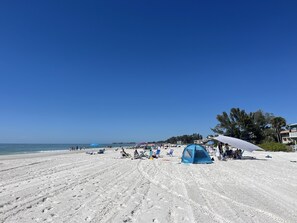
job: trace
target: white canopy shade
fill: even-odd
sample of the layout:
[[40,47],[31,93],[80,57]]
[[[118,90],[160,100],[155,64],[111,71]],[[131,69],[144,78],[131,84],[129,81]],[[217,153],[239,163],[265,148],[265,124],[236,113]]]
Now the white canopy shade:
[[212,139],[219,141],[223,143],[228,144],[239,149],[243,149],[242,150],[251,152],[255,150],[263,150],[263,149],[253,144],[243,140],[237,138],[231,137],[220,135]]

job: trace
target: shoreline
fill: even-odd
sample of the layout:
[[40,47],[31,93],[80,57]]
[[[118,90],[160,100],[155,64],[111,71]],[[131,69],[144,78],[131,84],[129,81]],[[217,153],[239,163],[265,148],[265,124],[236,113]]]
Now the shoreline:
[[74,151],[58,150],[56,151],[41,151],[29,153],[24,153],[8,154],[0,155],[0,160],[3,160],[20,159],[37,158],[42,157],[55,156],[68,154],[73,153],[81,153],[84,151]]
[[[5,156],[15,156],[13,155],[19,156],[21,155],[30,156],[30,154],[51,153],[55,154],[79,151],[87,151],[106,148],[104,149],[113,149],[121,147],[128,148],[126,147],[131,147],[131,145],[117,145],[117,146],[109,144],[101,144],[97,147],[92,147],[88,144],[36,144],[30,144],[8,143],[10,144],[4,143],[0,143],[0,157]],[[15,147],[10,147],[12,146],[17,146]],[[78,149],[75,148],[78,147]]]
[[[116,150],[122,148],[120,147],[107,148],[101,147],[103,148],[89,148],[78,150],[54,150],[30,152],[26,153],[22,153],[6,154],[0,155],[0,160],[4,160],[21,159],[26,159],[43,157],[56,156],[60,155],[75,154],[83,154],[87,152],[94,151],[96,151],[104,148],[107,151],[111,151]],[[129,150],[132,148],[130,147],[124,147],[125,149]]]

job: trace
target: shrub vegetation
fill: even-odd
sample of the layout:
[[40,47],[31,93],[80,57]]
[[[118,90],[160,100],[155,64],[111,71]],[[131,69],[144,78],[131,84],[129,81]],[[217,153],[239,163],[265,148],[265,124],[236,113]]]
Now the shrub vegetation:
[[272,142],[265,142],[267,143],[263,143],[259,145],[262,148],[267,151],[278,151],[291,152],[292,150],[292,148],[291,147],[280,143]]

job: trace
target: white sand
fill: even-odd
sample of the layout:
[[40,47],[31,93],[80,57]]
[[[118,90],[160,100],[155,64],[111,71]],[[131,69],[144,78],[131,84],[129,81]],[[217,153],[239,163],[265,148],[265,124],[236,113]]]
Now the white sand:
[[[289,160],[297,161],[297,153],[275,153],[257,152],[253,154],[259,160],[238,160],[218,161],[210,165],[188,165],[180,164],[181,149],[175,152],[176,157],[166,157],[156,160],[143,160],[117,159],[120,152],[108,151],[104,154],[88,155],[81,153],[50,154],[19,156],[0,156],[0,222],[144,222],[288,222],[297,222],[297,164]],[[270,154],[273,159],[265,159],[265,154]]]

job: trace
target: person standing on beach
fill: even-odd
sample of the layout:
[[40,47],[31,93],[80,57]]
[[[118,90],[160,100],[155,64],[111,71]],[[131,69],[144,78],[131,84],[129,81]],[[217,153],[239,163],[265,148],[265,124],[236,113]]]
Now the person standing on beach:
[[221,141],[218,145],[218,151],[219,149],[218,153],[219,151],[219,157],[218,157],[220,161],[222,159],[223,151],[222,145]]
[[152,157],[153,153],[152,148],[150,148],[149,157],[150,159]]

